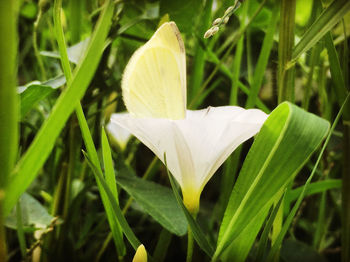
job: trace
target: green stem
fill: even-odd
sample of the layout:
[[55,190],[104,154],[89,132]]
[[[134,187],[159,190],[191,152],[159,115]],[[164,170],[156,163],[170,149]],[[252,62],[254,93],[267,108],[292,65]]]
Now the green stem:
[[46,74],[45,69],[42,58],[41,58],[38,47],[37,42],[37,33],[38,27],[42,17],[42,11],[43,10],[39,9],[38,15],[34,23],[33,34],[33,40],[32,38],[33,44],[34,54],[36,58],[40,69],[41,75],[40,80],[46,80]]
[[20,200],[17,203],[16,210],[17,228],[17,234],[20,246],[20,248],[21,254],[23,259],[26,260],[26,244],[24,232],[23,228],[22,215],[22,210]]
[[18,128],[17,124],[18,118],[18,109],[16,89],[17,63],[17,13],[18,1],[12,0],[2,0],[0,3],[0,36],[2,40],[0,42],[0,168],[1,166],[0,175],[0,261],[7,261],[7,253],[5,231],[3,224],[5,218],[3,210],[4,208],[4,200],[6,193],[6,189],[10,175],[16,160],[18,144]]
[[294,44],[294,34],[295,20],[296,0],[282,0],[281,2],[280,21],[278,55],[279,59],[278,68],[278,103],[287,100],[293,102],[294,98],[294,67],[287,68],[288,63],[292,60],[292,56]]
[[186,262],[190,262],[192,261],[193,249],[194,244],[192,231],[189,225],[188,230],[188,238],[187,249]]

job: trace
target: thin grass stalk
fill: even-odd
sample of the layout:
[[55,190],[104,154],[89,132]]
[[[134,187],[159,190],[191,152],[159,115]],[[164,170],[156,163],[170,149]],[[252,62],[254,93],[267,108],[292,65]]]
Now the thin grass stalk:
[[[343,123],[344,127],[343,132],[343,171],[342,178],[343,182],[342,187],[342,261],[345,262],[350,260],[350,248],[346,248],[350,246],[350,104],[348,101],[346,109],[346,113],[343,117]],[[344,35],[343,50],[343,76],[349,76],[349,51],[347,39],[347,34],[345,25],[343,19],[342,22]],[[344,78],[345,89],[349,92],[349,81],[348,77]]]
[[[190,93],[190,97],[197,93],[198,89],[199,89],[202,82],[204,73],[206,57],[206,53],[204,49],[203,49],[200,44],[199,46],[196,50],[194,57],[194,61],[193,70],[192,76],[190,80],[190,87],[189,89]],[[213,1],[214,0],[207,0],[206,2],[205,0],[205,5],[202,13],[202,17],[200,21],[200,27],[198,31],[200,36],[204,35],[205,31],[210,27],[211,16],[211,12]]]
[[35,21],[33,25],[33,30],[32,43],[34,51],[34,54],[36,58],[40,71],[40,80],[42,81],[47,79],[46,74],[46,72],[43,61],[38,48],[38,29],[40,22],[42,18],[42,15],[44,11],[44,10],[42,9],[46,7],[42,4],[46,1],[43,1],[41,0],[39,4],[39,9],[38,14]]
[[[279,16],[277,15],[271,15],[269,25],[266,34],[264,38],[262,47],[259,56],[251,84],[251,87],[246,104],[246,108],[251,108],[255,106],[259,100],[258,97],[259,91],[262,86],[263,81],[268,61],[273,45],[274,41],[273,37],[276,29]],[[274,7],[272,12],[273,14],[278,13],[278,7],[277,3]]]
[[280,19],[279,37],[278,56],[278,104],[286,100],[293,102],[294,98],[294,67],[287,68],[288,63],[291,61],[293,52],[294,42],[295,13],[296,7],[296,0],[281,0]]
[[2,40],[0,42],[0,165],[1,169],[0,174],[0,261],[6,261],[7,257],[5,231],[3,224],[4,220],[3,203],[6,193],[6,189],[10,175],[16,161],[18,144],[18,114],[19,114],[16,90],[17,74],[17,15],[18,1],[12,0],[4,0],[0,2],[0,35]]
[[305,110],[308,110],[311,97],[310,98],[311,95],[314,71],[315,71],[315,66],[319,63],[319,59],[320,51],[321,51],[320,44],[318,44],[312,48],[311,56],[308,75],[307,77],[307,81],[306,85],[304,89],[304,95],[303,99],[302,106]]
[[[72,78],[72,73],[69,62],[68,57],[65,41],[61,24],[60,13],[62,4],[62,0],[56,0],[54,7],[54,14],[55,28],[57,40],[58,45],[61,57],[62,67],[66,77],[68,84]],[[85,145],[92,162],[101,173],[102,171],[101,166],[99,160],[92,136],[89,130],[88,124],[85,117],[82,107],[79,102],[75,110]],[[123,243],[122,232],[119,223],[113,215],[111,211],[112,209],[105,193],[102,189],[101,183],[97,179],[97,183],[101,193],[101,198],[107,214],[108,221],[110,225],[116,245],[117,253],[121,258],[125,252]]]
[[170,244],[172,239],[172,235],[170,232],[163,228],[161,232],[160,233],[159,238],[157,242],[153,256],[154,260],[159,262],[163,262],[165,258]]

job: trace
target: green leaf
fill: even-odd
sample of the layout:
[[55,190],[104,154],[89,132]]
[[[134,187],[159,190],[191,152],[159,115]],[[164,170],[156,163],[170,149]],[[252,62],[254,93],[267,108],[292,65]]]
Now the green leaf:
[[319,154],[315,164],[312,171],[303,188],[295,204],[292,209],[289,213],[278,236],[275,241],[271,248],[268,256],[266,260],[269,261],[276,256],[282,243],[283,239],[287,232],[301,204],[308,186],[310,183],[313,177],[316,172],[317,167],[321,160],[323,154],[330,139],[332,133],[333,133],[343,111],[350,96],[350,94],[348,94],[337,115],[333,123],[325,141]]
[[40,129],[31,145],[27,151],[17,164],[9,182],[4,202],[4,214],[7,215],[15,205],[20,196],[28,187],[38,174],[38,172],[51,152],[57,138],[65,124],[68,118],[73,111],[79,101],[83,96],[91,80],[101,58],[107,35],[110,27],[113,14],[113,5],[112,1],[106,1],[89,45],[81,63],[77,67],[73,75],[73,79],[69,82],[67,87],[62,93],[55,105],[49,117],[44,123]]
[[179,0],[175,1],[169,0],[160,0],[160,16],[167,14],[170,16],[170,20],[175,21],[181,33],[188,33],[192,32],[194,23],[196,22],[197,15],[194,15],[193,10],[201,10],[202,1],[194,0]]
[[282,246],[281,253],[281,258],[286,262],[297,262],[301,261],[316,262],[326,262],[328,261],[313,248],[299,241],[291,239],[287,239]]
[[171,232],[179,236],[185,235],[187,231],[187,223],[186,218],[181,209],[178,205],[174,196],[170,189],[152,182],[144,180],[140,178],[132,176],[117,176],[117,183],[135,199],[138,204],[150,215],[165,228]]
[[[80,60],[83,56],[89,44],[90,38],[91,37],[87,37],[87,38],[72,46],[67,48],[67,52],[69,61],[75,64],[78,64]],[[59,52],[55,51],[41,51],[40,54],[44,56],[61,59],[61,57]]]
[[[327,179],[327,180],[315,182],[310,184],[307,189],[304,196],[308,196],[324,192],[331,189],[337,189],[341,188],[342,184],[342,180],[340,179]],[[285,198],[285,203],[289,203],[296,200],[297,199],[304,188],[304,186],[302,186],[295,189],[288,191]]]
[[225,249],[247,226],[259,213],[262,209],[270,207],[273,203],[275,197],[295,176],[322,141],[329,129],[329,122],[303,110],[288,102],[284,102],[277,107],[271,114],[265,122],[251,148],[247,156],[231,195],[220,230],[217,248],[213,259],[215,261]]
[[350,9],[350,1],[346,0],[334,0],[321,14],[305,33],[297,44],[294,48],[292,56],[293,60],[291,61],[292,65],[298,58],[302,54],[307,51],[313,46],[329,31],[336,25]]
[[[26,193],[24,193],[19,200],[20,202],[22,217],[22,221],[24,230],[28,230],[43,229],[49,226],[51,222],[54,217],[47,212],[46,208],[42,206],[40,202],[30,195]],[[16,206],[7,217],[4,224],[8,227],[13,229],[17,229],[17,210]]]
[[61,86],[65,84],[65,77],[61,75],[57,77],[42,83],[35,81],[28,84],[24,86],[17,87],[17,92],[20,93],[20,105],[21,119],[34,107],[42,100],[50,94],[56,89]]

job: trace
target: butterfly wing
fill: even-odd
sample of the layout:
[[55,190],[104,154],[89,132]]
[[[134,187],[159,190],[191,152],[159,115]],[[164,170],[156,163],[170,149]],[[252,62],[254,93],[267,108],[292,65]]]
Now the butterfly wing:
[[125,104],[129,112],[136,117],[149,117],[158,118],[181,119],[185,117],[186,107],[186,73],[185,50],[184,45],[179,30],[174,22],[169,22],[162,25],[147,43],[136,51],[131,58],[124,72],[122,83],[123,96]]

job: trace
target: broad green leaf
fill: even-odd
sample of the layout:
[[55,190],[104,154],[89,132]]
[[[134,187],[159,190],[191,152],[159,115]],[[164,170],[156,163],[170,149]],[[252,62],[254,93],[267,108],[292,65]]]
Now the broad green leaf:
[[[46,208],[42,206],[40,202],[30,195],[26,193],[24,193],[19,200],[22,212],[22,222],[24,230],[28,230],[43,229],[49,226],[53,218],[48,212]],[[15,229],[17,228],[17,210],[16,206],[7,217],[4,224],[8,227]]]
[[265,122],[254,142],[246,158],[237,181],[232,192],[220,229],[218,242],[214,257],[215,261],[225,249],[234,239],[238,237],[247,226],[262,209],[269,208],[273,203],[275,197],[295,176],[322,141],[329,129],[329,123],[325,120],[305,111],[290,103],[284,102],[277,107],[271,114]]
[[313,46],[329,31],[337,24],[350,9],[350,1],[346,0],[334,0],[321,14],[305,33],[300,40],[295,46],[293,51],[291,65],[297,60],[300,55],[307,51]]
[[49,80],[45,82],[41,83],[37,81],[32,82],[24,86],[18,86],[17,91],[20,95],[20,105],[21,119],[34,107],[42,100],[50,94],[56,89],[61,86],[65,84],[65,77],[61,75],[55,78]]
[[80,65],[79,64],[74,72],[72,81],[69,82],[67,87],[62,93],[55,105],[49,117],[44,123],[40,129],[31,145],[27,151],[17,164],[11,177],[8,185],[4,202],[4,214],[7,215],[15,205],[20,196],[28,187],[38,174],[38,172],[51,152],[56,140],[68,118],[82,97],[90,82],[101,58],[106,38],[110,27],[113,14],[113,5],[112,1],[106,1],[91,40]]
[[149,181],[144,180],[140,178],[132,176],[117,176],[117,183],[134,198],[139,205],[150,215],[165,228],[169,231],[180,236],[186,234],[187,230],[187,223],[186,218],[181,209],[178,205],[172,191],[168,188]]
[[[119,205],[118,197],[118,193],[117,189],[115,176],[111,152],[107,137],[104,129],[102,129],[101,139],[103,159],[104,165],[105,175],[105,179],[108,186],[115,198]],[[126,249],[124,244],[121,226],[120,225],[117,219],[112,216],[114,216],[113,211],[110,204],[105,206],[105,207],[108,218],[110,225],[113,237],[118,253],[119,257],[123,257],[126,253]]]
[[329,132],[316,161],[316,162],[310,175],[305,183],[303,188],[295,204],[292,209],[289,213],[277,238],[272,246],[266,259],[266,261],[271,261],[271,259],[275,257],[279,250],[283,240],[301,204],[304,197],[309,184],[310,184],[313,177],[316,172],[317,167],[321,160],[323,154],[330,140],[330,138],[343,112],[347,102],[350,96],[350,94],[348,94],[337,115],[333,123]]

